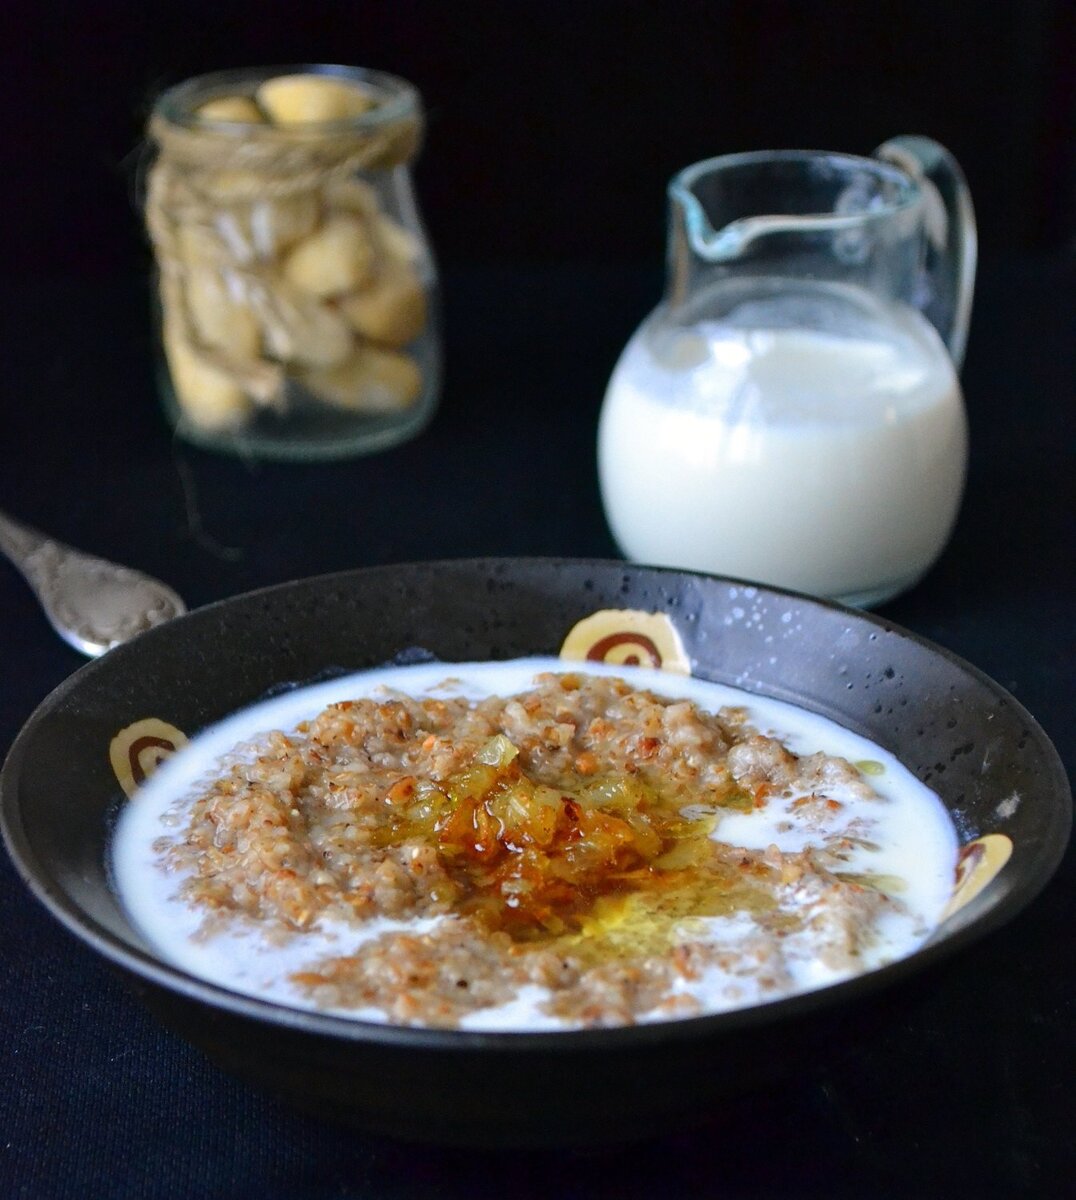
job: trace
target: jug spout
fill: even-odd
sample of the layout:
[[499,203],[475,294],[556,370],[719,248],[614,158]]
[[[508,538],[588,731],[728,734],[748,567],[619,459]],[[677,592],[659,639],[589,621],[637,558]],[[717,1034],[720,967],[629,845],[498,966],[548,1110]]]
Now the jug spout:
[[875,291],[882,279],[887,287],[901,288],[911,260],[907,246],[916,231],[917,186],[902,170],[858,157],[806,151],[765,151],[723,156],[692,165],[675,176],[669,186],[670,233],[668,302],[674,307],[687,301],[694,291],[731,274],[790,276],[835,281],[858,269],[862,282]]
[[732,277],[781,286],[846,285],[883,303],[902,303],[920,309],[941,335],[957,368],[962,361],[967,335],[975,261],[975,228],[970,199],[958,166],[941,146],[923,137],[901,137],[888,142],[871,158],[811,151],[769,151],[723,156],[694,164],[673,177],[668,190],[670,221],[666,305],[686,322],[711,303],[696,299]]
[[711,213],[722,209],[720,205],[713,205],[716,190],[710,169],[721,170],[726,160],[720,159],[696,164],[679,173],[671,182],[668,193],[670,217],[668,302],[674,307],[684,304],[697,286],[700,271],[709,277],[726,273],[720,269],[734,263],[741,258],[751,243],[766,232],[778,218],[763,215],[741,216],[715,227]]
[[713,264],[732,262],[741,258],[762,238],[782,233],[799,234],[848,230],[858,227],[862,220],[859,214],[842,213],[799,215],[764,215],[738,218],[718,229],[714,229],[696,195],[678,189],[673,196],[673,203],[679,207],[679,218],[689,250],[702,262]]

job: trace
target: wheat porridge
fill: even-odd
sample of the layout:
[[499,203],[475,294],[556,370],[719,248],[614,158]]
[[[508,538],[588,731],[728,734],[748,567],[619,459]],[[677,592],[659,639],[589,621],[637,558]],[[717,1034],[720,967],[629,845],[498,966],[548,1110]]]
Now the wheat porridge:
[[956,836],[938,799],[883,749],[816,714],[724,686],[647,670],[533,659],[507,663],[439,664],[386,668],[287,693],[237,715],[197,737],[138,792],[121,817],[113,844],[114,881],[132,920],[163,959],[219,985],[289,1005],[384,1022],[471,1029],[565,1029],[670,1019],[756,1004],[844,979],[907,954],[926,939],[948,900],[956,857]]

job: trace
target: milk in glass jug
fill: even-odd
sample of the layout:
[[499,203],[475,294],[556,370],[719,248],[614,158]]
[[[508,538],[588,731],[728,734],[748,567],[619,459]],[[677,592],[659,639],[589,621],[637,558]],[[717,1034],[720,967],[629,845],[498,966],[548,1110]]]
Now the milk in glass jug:
[[671,182],[667,296],[629,341],[610,380],[599,425],[599,477],[608,521],[622,550],[635,560],[714,572],[865,605],[877,604],[914,584],[937,558],[951,533],[963,491],[968,437],[958,374],[967,337],[976,255],[974,216],[960,168],[942,147],[924,137],[903,137],[882,145],[873,159],[818,152],[758,152],[720,157],[688,167]]

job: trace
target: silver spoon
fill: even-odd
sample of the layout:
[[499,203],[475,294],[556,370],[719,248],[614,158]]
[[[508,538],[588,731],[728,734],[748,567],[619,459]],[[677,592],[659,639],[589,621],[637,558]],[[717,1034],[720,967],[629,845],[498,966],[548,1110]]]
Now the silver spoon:
[[16,521],[0,512],[0,552],[6,555],[29,583],[55,630],[76,649],[92,658],[152,627],[187,612],[185,604],[175,592],[161,582],[142,573],[78,551]]

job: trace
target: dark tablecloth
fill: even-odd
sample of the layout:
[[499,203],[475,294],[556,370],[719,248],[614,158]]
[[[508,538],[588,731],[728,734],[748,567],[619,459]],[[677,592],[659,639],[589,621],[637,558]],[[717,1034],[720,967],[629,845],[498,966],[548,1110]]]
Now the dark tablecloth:
[[[1069,1196],[1076,1165],[1076,970],[1072,948],[1076,887],[1071,850],[1048,891],[1011,925],[960,956],[916,1010],[899,1014],[884,1039],[856,1057],[715,1114],[704,1129],[609,1154],[499,1154],[438,1151],[379,1140],[304,1117],[223,1074],[152,1020],[95,957],[53,923],[0,857],[0,1197],[524,1197],[789,1196]],[[595,424],[603,388],[618,351],[661,288],[654,268],[567,266],[459,271],[447,275],[446,302],[447,380],[440,414],[420,439],[383,455],[324,466],[255,465],[206,454],[173,442],[154,402],[144,288],[137,282],[20,281],[0,284],[4,395],[0,418],[0,507],[86,550],[138,566],[171,582],[192,606],[288,578],[373,563],[488,554],[616,555],[601,514],[594,465]],[[1014,693],[1054,739],[1070,772],[1076,763],[1073,606],[1076,493],[1076,265],[1056,260],[997,263],[983,270],[965,382],[973,434],[967,499],[950,547],[924,583],[883,610],[886,616],[962,655]],[[16,573],[0,562],[0,753],[40,699],[82,662],[51,631]]]

